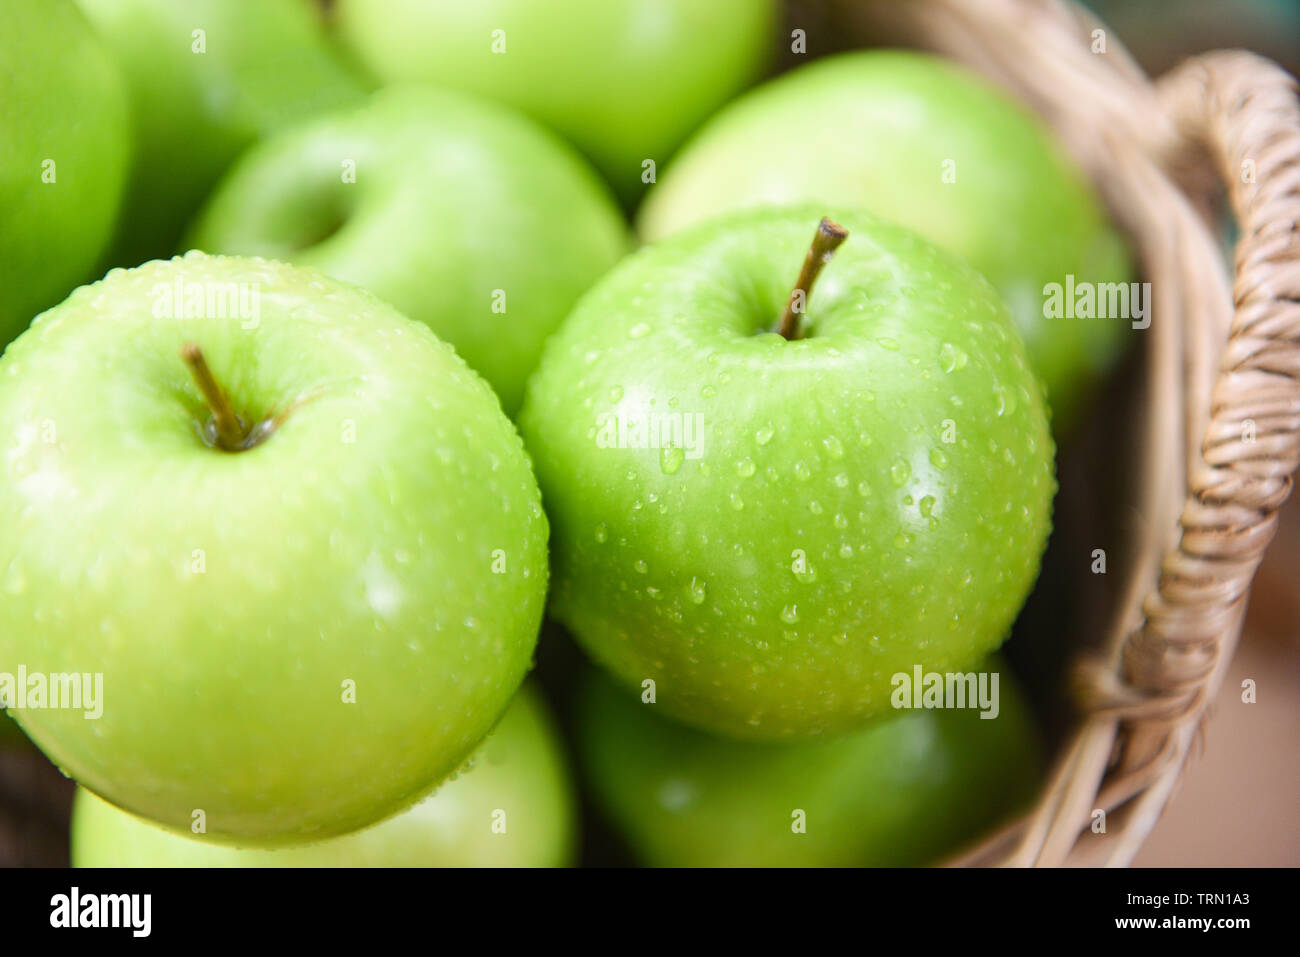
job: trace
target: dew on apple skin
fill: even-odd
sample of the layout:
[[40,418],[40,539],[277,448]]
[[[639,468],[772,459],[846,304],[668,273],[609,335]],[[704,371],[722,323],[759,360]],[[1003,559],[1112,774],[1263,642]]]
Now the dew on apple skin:
[[701,389],[701,395],[705,398],[711,398],[717,395],[717,389],[712,384],[706,384]]
[[837,512],[833,518],[833,524],[838,529],[846,529],[848,526],[848,518],[842,513]]
[[832,435],[823,438],[823,446],[826,448],[829,458],[833,460],[838,460],[843,457],[844,451],[842,443],[838,437]]
[[699,605],[703,604],[706,598],[707,583],[693,576],[687,588],[687,597],[694,605]]
[[678,471],[685,460],[685,453],[683,449],[677,446],[667,445],[660,450],[660,463],[661,471],[667,475],[672,475]]
[[805,461],[799,459],[794,466],[794,474],[797,479],[801,481],[808,481],[811,477],[811,470]]
[[734,491],[730,493],[729,500],[731,506],[734,510],[739,511],[743,510],[745,506],[743,499],[738,493]]
[[624,395],[624,391],[621,386],[615,385],[609,390],[609,398],[611,403],[616,404],[621,401]]
[[755,434],[755,440],[759,446],[765,446],[772,438],[774,434],[774,429],[770,424],[759,428]]
[[798,622],[799,618],[797,604],[789,604],[784,606],[780,614],[781,620],[788,624],[794,624]]
[[650,333],[652,327],[647,323],[641,322],[630,328],[628,332],[628,337],[634,340],[642,338]]
[[848,559],[852,557],[853,553],[853,549],[851,545],[846,543],[841,546],[839,552],[840,557],[844,559]]
[[744,478],[752,477],[756,471],[756,466],[751,458],[746,457],[739,460],[736,464],[736,471],[738,475]]
[[814,499],[809,501],[808,506],[810,512],[815,515],[819,515],[823,513],[824,509],[819,500]]
[[896,338],[890,337],[880,337],[875,340],[882,348],[891,351],[897,351],[899,348],[899,344]]
[[907,482],[911,475],[911,468],[905,459],[898,458],[892,464],[890,470],[891,479],[895,487],[901,487]]
[[949,458],[946,452],[936,446],[929,451],[929,459],[932,465],[941,470],[946,470],[949,463]]
[[817,572],[814,566],[810,563],[805,562],[797,569],[792,569],[795,577],[800,583],[807,584],[814,583],[817,579]]
[[640,574],[648,574],[648,565],[643,559],[637,559],[633,565],[635,571]]
[[950,343],[944,343],[940,350],[939,359],[940,365],[945,373],[951,373],[966,367],[968,360],[968,354],[958,347]]
[[919,508],[920,512],[923,516],[928,518],[932,516],[933,509],[936,503],[936,498],[932,495],[927,495],[922,497],[919,503]]

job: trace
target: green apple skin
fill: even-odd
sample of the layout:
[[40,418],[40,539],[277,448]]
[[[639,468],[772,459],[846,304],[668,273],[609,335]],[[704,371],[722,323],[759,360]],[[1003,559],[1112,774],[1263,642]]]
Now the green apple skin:
[[131,266],[175,252],[184,228],[226,167],[252,142],[319,113],[364,101],[365,83],[345,66],[331,47],[313,2],[304,0],[76,0],[112,51],[128,83],[136,150],[129,177],[126,211],[110,257],[114,265]]
[[571,863],[575,844],[575,806],[562,744],[544,702],[531,686],[526,683],[494,730],[476,750],[460,773],[416,806],[367,829],[313,844],[281,849],[221,847],[172,832],[116,808],[84,789],[78,791],[72,821],[72,862],[75,867],[561,867]]
[[[770,741],[845,730],[888,708],[893,673],[969,666],[1000,645],[1037,575],[1054,493],[1053,446],[1041,393],[1003,303],[982,276],[913,234],[862,212],[799,207],[744,213],[692,230],[633,254],[588,293],[546,348],[520,419],[552,523],[552,610],[597,662],[631,685],[654,679],[663,711],[721,734]],[[851,234],[822,274],[808,301],[812,335],[791,342],[767,330],[775,327],[822,214],[841,222]],[[637,423],[661,430],[679,415],[683,433],[675,448],[638,447]],[[625,440],[613,435],[612,421],[629,427]]]
[[[983,720],[975,709],[923,710],[893,713],[847,735],[789,744],[742,742],[712,736],[660,716],[656,705],[643,703],[638,689],[625,689],[604,676],[593,676],[583,690],[577,721],[579,754],[597,805],[620,830],[640,860],[652,866],[715,867],[921,866],[955,850],[1027,804],[1041,780],[1042,748],[1030,712],[1010,673],[994,660],[979,669],[1000,671],[998,716]],[[804,812],[803,833],[793,830],[796,810]]]
[[[69,708],[15,710],[26,733],[63,771],[117,806],[187,832],[201,809],[210,840],[260,845],[298,843],[356,830],[408,806],[456,768],[498,719],[528,670],[545,601],[547,525],[527,456],[488,386],[428,330],[366,292],[311,271],[276,263],[196,254],[112,273],[37,318],[0,361],[0,429],[6,457],[0,484],[0,672],[103,674],[102,715],[94,721]],[[263,443],[240,453],[210,447],[199,432],[209,415],[178,351],[194,341],[245,422],[282,421]],[[257,323],[193,308],[208,315],[166,319],[161,294],[178,283],[191,292],[239,282],[260,295]]]
[[625,202],[644,193],[644,161],[653,160],[658,170],[697,125],[762,74],[777,25],[777,3],[769,0],[580,0],[540,3],[529,0],[341,0],[336,5],[336,29],[341,41],[368,71],[383,81],[422,80],[507,102],[565,135],[593,160]]
[[0,249],[0,349],[22,330],[37,313],[56,303],[89,277],[113,231],[123,191],[130,147],[125,85],[114,64],[71,0],[13,0],[4,5],[4,27],[0,34],[0,210],[4,210]]
[[[515,413],[546,338],[564,318],[582,293],[629,249],[628,229],[606,187],[571,148],[515,111],[461,94],[403,85],[381,91],[363,108],[322,118],[264,142],[245,155],[212,195],[190,236],[189,245],[211,252],[266,256],[315,267],[338,278],[364,286],[433,329],[495,387],[508,414]],[[344,182],[343,166],[355,162],[355,182]]]
[[1130,324],[1126,319],[1051,319],[1044,316],[1044,285],[1066,281],[1127,282],[1133,277],[1125,246],[1108,222],[1097,195],[1038,120],[978,76],[946,61],[907,51],[876,51],[839,55],[814,62],[756,89],[712,118],[683,149],[648,195],[639,215],[639,232],[650,241],[726,212],[766,204],[816,201],[857,205],[913,229],[969,262],[1002,292],[1025,342],[1033,368],[1045,383],[1058,434],[1070,425],[1092,382],[1111,366],[1125,345]]

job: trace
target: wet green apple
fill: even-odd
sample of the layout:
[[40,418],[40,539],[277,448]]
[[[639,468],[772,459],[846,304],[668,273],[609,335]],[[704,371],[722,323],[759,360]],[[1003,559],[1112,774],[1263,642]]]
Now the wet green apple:
[[790,72],[730,104],[696,133],[648,195],[639,217],[640,232],[650,241],[728,211],[765,204],[815,201],[858,205],[915,230],[968,261],[997,287],[1008,303],[1036,372],[1044,380],[1058,433],[1074,416],[1095,380],[1112,365],[1127,340],[1130,318],[1047,318],[1045,287],[1049,284],[1128,282],[1131,269],[1123,242],[1109,224],[1097,194],[1036,117],[973,73],[947,61],[906,51],[875,51],[827,57]]
[[708,735],[661,716],[657,705],[643,703],[639,689],[625,689],[603,676],[587,683],[576,720],[582,762],[598,806],[618,828],[642,862],[656,866],[916,866],[930,863],[980,835],[1025,805],[1041,779],[1042,749],[1031,716],[1011,674],[995,660],[979,667],[1000,671],[997,717],[985,720],[979,710],[920,710],[888,715],[862,729],[843,736],[786,744],[739,742]]
[[63,299],[73,287],[90,278],[117,219],[131,145],[124,83],[115,65],[71,0],[12,0],[4,5],[0,45],[0,238],[0,349],[24,328],[36,314]]
[[[981,275],[914,234],[863,212],[829,210],[849,236],[830,261],[809,247],[824,207],[796,207],[741,213],[680,234],[628,257],[585,296],[544,351],[520,420],[553,525],[552,609],[596,661],[630,684],[654,680],[664,712],[723,734],[768,740],[847,730],[888,708],[891,676],[919,665],[934,672],[969,666],[1000,645],[1037,575],[1054,493],[1053,448],[1043,398],[1004,303]],[[802,287],[804,259],[824,268],[813,289]],[[778,335],[801,298],[795,332]]]
[[343,44],[380,81],[419,80],[476,93],[514,105],[565,135],[595,162],[625,201],[641,195],[646,186],[647,159],[659,170],[689,132],[761,73],[773,46],[778,6],[773,0],[587,0],[475,0],[341,0],[336,5],[336,30]]
[[428,330],[368,293],[309,270],[276,263],[197,254],[110,273],[40,316],[0,359],[0,528],[0,674],[102,677],[95,708],[78,707],[71,691],[24,701],[14,713],[31,739],[65,772],[115,805],[188,833],[198,824],[208,840],[254,844],[300,843],[358,829],[409,806],[460,764],[501,715],[530,665],[546,591],[547,525],[528,458],[487,384]]
[[571,862],[575,840],[575,806],[562,744],[539,693],[526,683],[487,739],[476,749],[460,773],[414,807],[369,828],[322,842],[283,849],[239,848],[214,845],[177,834],[121,810],[83,789],[78,792],[72,824],[72,862],[75,867],[199,866],[208,867],[559,867]]
[[263,142],[243,157],[210,197],[187,244],[210,252],[267,256],[310,266],[365,287],[431,327],[495,387],[508,414],[516,412],[544,341],[590,284],[618,260],[629,246],[626,224],[606,187],[571,148],[518,113],[493,103],[444,91],[406,87],[386,89],[360,109],[327,116]]
[[183,229],[223,171],[240,152],[255,141],[325,110],[362,102],[363,83],[340,62],[326,40],[315,3],[304,0],[76,0],[100,34],[127,81],[135,146],[123,215],[111,258],[115,264],[129,266],[174,253]]

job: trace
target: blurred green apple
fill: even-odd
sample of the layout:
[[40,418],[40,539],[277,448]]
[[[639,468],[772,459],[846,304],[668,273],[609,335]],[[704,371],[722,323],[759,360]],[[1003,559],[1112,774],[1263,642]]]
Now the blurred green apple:
[[793,339],[774,333],[804,258],[825,262],[808,249],[824,207],[795,207],[742,212],[676,235],[629,257],[592,288],[553,337],[531,382],[519,425],[534,461],[553,529],[551,609],[595,660],[629,683],[655,680],[665,712],[724,735],[773,741],[853,729],[888,708],[891,676],[919,664],[932,671],[964,669],[1000,646],[1038,574],[1054,495],[1053,450],[1043,399],[1005,306],[988,282],[963,263],[903,228],[858,211],[829,211],[850,234],[805,299],[804,331]]
[[494,386],[508,415],[515,412],[545,340],[588,286],[619,259],[628,246],[627,227],[605,186],[571,148],[512,109],[457,93],[408,86],[385,89],[359,110],[327,116],[259,144],[238,162],[207,203],[188,242],[209,252],[266,256],[311,266],[367,288],[430,327]]
[[853,734],[792,744],[760,744],[715,738],[662,717],[658,705],[643,703],[638,689],[625,689],[603,676],[592,676],[580,700],[577,721],[579,753],[597,803],[627,839],[640,861],[655,866],[916,866],[930,863],[986,831],[1028,803],[1041,777],[1042,751],[1031,715],[1011,674],[994,658],[982,668],[1000,671],[997,718],[987,719],[973,709],[923,710],[889,714]]
[[122,196],[130,147],[125,86],[114,63],[70,0],[6,0],[0,32],[0,250],[0,348],[25,328],[36,314],[64,298],[71,289],[89,277],[111,235]]
[[[197,254],[112,273],[38,317],[0,360],[0,432],[6,442],[0,497],[0,675],[28,675],[0,691],[28,735],[65,773],[118,806],[187,833],[200,822],[210,840],[256,845],[301,843],[358,829],[404,809],[456,768],[499,718],[529,668],[547,589],[547,522],[521,441],[485,382],[428,330],[370,294],[315,272],[283,264]],[[47,696],[26,694],[36,675]]]
[[727,211],[766,204],[815,201],[857,205],[911,228],[967,260],[997,287],[1009,304],[1036,372],[1045,382],[1057,432],[1067,428],[1093,381],[1111,366],[1127,340],[1128,318],[1046,318],[1044,288],[1047,284],[1128,282],[1131,278],[1127,253],[1093,190],[1038,119],[976,75],[949,62],[909,51],[874,51],[821,59],[775,80],[730,104],[693,137],[648,196],[638,219],[642,236],[652,241]]
[[542,698],[526,683],[489,737],[476,750],[460,773],[414,807],[369,828],[315,844],[279,849],[220,847],[179,835],[118,809],[82,788],[77,794],[72,824],[72,862],[75,867],[197,866],[212,867],[556,867],[570,864],[575,842],[575,807],[562,745]]
[[564,134],[595,162],[623,198],[629,201],[643,193],[646,159],[661,167],[681,141],[710,114],[760,75],[773,45],[777,16],[776,0],[598,0],[475,0],[339,0],[336,6],[338,36],[365,67],[381,80],[420,79],[509,102]]
[[110,47],[128,82],[136,148],[123,217],[113,253],[113,264],[130,266],[174,253],[185,225],[222,172],[242,149],[257,139],[327,109],[360,102],[364,94],[359,80],[337,59],[326,40],[315,4],[306,0],[76,0]]

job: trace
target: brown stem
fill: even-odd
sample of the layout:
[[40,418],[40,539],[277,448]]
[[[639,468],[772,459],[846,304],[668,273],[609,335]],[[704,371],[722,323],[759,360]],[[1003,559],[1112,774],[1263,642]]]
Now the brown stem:
[[830,261],[835,251],[848,237],[848,230],[828,218],[822,217],[778,326],[778,333],[789,341],[801,338],[802,332],[800,318],[805,311],[812,288],[823,267]]
[[224,392],[212,373],[198,345],[194,343],[185,343],[181,349],[181,357],[188,367],[212,414],[212,421],[215,427],[215,445],[226,451],[240,451],[246,448],[248,433],[238,417],[234,412]]

